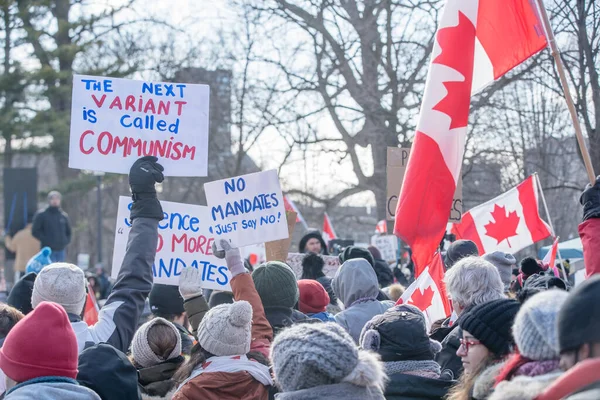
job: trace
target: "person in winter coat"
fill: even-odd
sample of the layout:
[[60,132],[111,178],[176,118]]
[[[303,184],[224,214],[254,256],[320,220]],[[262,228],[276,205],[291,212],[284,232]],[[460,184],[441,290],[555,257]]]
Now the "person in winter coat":
[[519,273],[516,278],[511,284],[510,291],[518,295],[519,293],[524,287],[528,278],[534,275],[539,274],[544,272],[544,268],[543,264],[539,261],[532,257],[527,257],[522,260],[520,264]]
[[[8,236],[5,239],[5,245],[7,249],[15,254],[15,261],[14,266],[15,276],[21,277],[25,272],[28,261],[40,251],[41,247],[40,241],[33,236],[32,231],[32,224],[27,224],[24,229],[17,232],[14,237]],[[15,279],[16,282],[19,279]]]
[[451,243],[446,252],[444,256],[444,264],[447,271],[453,267],[457,262],[464,258],[468,257],[479,256],[479,251],[476,244],[473,241],[461,239],[455,241]]
[[504,285],[504,292],[508,293],[510,289],[510,285],[512,281],[512,271],[516,264],[516,260],[512,254],[506,253],[500,251],[496,251],[484,255],[483,258],[489,262],[497,268],[502,281]]
[[267,319],[273,330],[275,336],[283,329],[299,322],[319,322],[319,320],[310,318],[299,311],[294,309],[299,299],[299,293],[298,286],[295,274],[287,264],[276,261],[271,261],[261,265],[254,270],[252,274],[252,279],[262,302]]
[[176,327],[180,334],[183,354],[188,355],[191,353],[191,349],[194,344],[194,336],[188,329],[188,319],[184,305],[184,300],[179,291],[177,286],[160,284],[154,284],[149,296],[149,300],[151,311],[154,316],[162,318],[170,322]]
[[600,258],[599,254],[600,250],[600,176],[598,176],[594,185],[588,184],[585,189],[580,198],[580,202],[583,207],[583,217],[582,222],[578,228],[580,237],[582,242],[583,254],[585,262],[585,274],[586,278],[598,273],[600,273]]
[[457,352],[460,346],[461,331],[457,329],[467,311],[478,305],[497,299],[504,298],[504,287],[497,269],[490,263],[479,257],[466,257],[454,264],[451,269],[446,272],[444,279],[449,296],[452,300],[453,309],[459,318],[451,324],[451,317],[443,321],[440,327],[432,331],[430,337],[442,343],[442,351],[436,355],[436,360],[442,368],[442,377],[449,380],[458,379],[462,373],[462,364]]
[[326,310],[329,303],[329,296],[327,292],[324,288],[318,281],[305,279],[298,280],[299,296],[298,309],[309,317],[318,319],[324,322],[335,322],[334,316],[327,312]]
[[478,305],[468,312],[460,323],[462,334],[461,345],[457,352],[462,361],[464,373],[456,386],[452,388],[447,400],[481,400],[488,399],[492,392],[499,372],[503,366],[502,362],[513,350],[514,343],[511,331],[514,319],[519,309],[520,305],[517,301],[508,299],[499,299]]
[[[222,250],[217,250],[213,244],[213,253],[218,257],[224,257],[232,277],[230,284],[234,295],[235,303],[220,305],[208,311],[197,328],[198,344],[194,346],[190,359],[179,369],[174,378],[180,383],[173,397],[174,400],[197,399],[239,399],[243,400],[268,399],[270,388],[273,384],[266,357],[268,353],[273,334],[251,276],[246,272],[239,250],[231,247],[227,240],[220,240]],[[186,268],[183,273],[190,284],[182,285],[180,280],[180,289],[187,298],[194,290],[198,295],[202,290],[200,272],[194,268]]]
[[183,364],[184,360],[182,354],[182,340],[179,330],[170,322],[162,318],[156,318],[141,326],[136,333],[132,342],[131,351],[131,361],[138,371],[140,391],[144,400],[155,399],[171,399],[176,387],[176,383],[173,377],[178,368]]
[[428,399],[435,400],[444,398],[454,381],[439,380],[441,372],[440,366],[434,360],[434,355],[442,349],[440,343],[429,339],[424,314],[417,308],[410,305],[400,305],[389,309],[384,313],[375,317],[368,322],[363,329],[360,340],[360,348],[378,353],[383,361],[388,380],[386,385],[385,396],[386,400],[397,400]]
[[329,255],[327,245],[319,231],[313,231],[308,233],[302,237],[299,243],[299,253],[314,253],[324,255]]
[[33,309],[44,301],[51,301],[61,305],[67,312],[77,338],[79,352],[96,343],[106,342],[123,352],[127,352],[136,329],[139,317],[143,311],[145,300],[151,290],[153,279],[152,267],[154,262],[158,240],[158,224],[164,217],[161,205],[156,196],[155,183],[163,181],[163,167],[157,164],[157,158],[148,156],[137,160],[132,167],[129,177],[129,181],[133,196],[131,215],[132,224],[125,256],[114,287],[104,306],[100,309],[98,322],[93,326],[88,326],[81,318],[85,305],[87,295],[86,291],[87,283],[83,271],[75,265],[63,263],[53,264],[44,268],[35,280],[32,295],[31,302]]
[[561,376],[541,394],[536,399],[541,400],[551,400],[558,399],[581,400],[596,399],[600,398],[600,308],[596,305],[600,304],[600,275],[594,275],[576,287],[568,296],[559,312],[558,319],[558,350],[560,354],[560,364],[563,370],[568,371]]
[[535,295],[523,305],[517,314],[513,327],[513,334],[518,351],[508,359],[496,380],[497,384],[493,394],[488,400],[532,400],[563,373],[559,366],[560,355],[558,351],[558,312],[568,296],[565,291],[554,289]]
[[394,283],[394,277],[393,272],[388,263],[383,258],[379,249],[375,246],[368,246],[368,250],[373,257],[374,264],[373,265],[375,270],[378,277],[378,281],[382,289],[388,287]]
[[334,316],[336,322],[346,330],[358,345],[361,332],[365,324],[372,318],[377,315],[381,314],[394,305],[391,301],[378,301],[377,298],[379,291],[377,277],[373,269],[365,259],[360,258],[349,260],[343,263],[337,271],[333,281],[333,288],[335,292],[344,304],[345,310]]
[[[393,283],[393,275],[392,271],[387,264],[385,266],[376,263],[374,258],[370,251],[364,248],[355,246],[346,247],[339,255],[340,264],[352,259],[366,259],[376,274],[379,288],[385,287],[392,283]],[[377,299],[381,301],[389,299],[382,290],[380,292]]]
[[138,372],[125,354],[112,346],[104,343],[100,343],[87,348],[79,355],[79,360],[77,380],[80,384],[92,390],[98,394],[102,400],[142,400],[142,396],[138,385]]
[[71,241],[72,232],[68,216],[61,208],[62,195],[56,191],[51,191],[48,196],[48,207],[43,211],[38,212],[34,217],[33,221],[32,232],[33,236],[41,242],[41,247],[50,247],[52,250],[52,258],[53,262],[64,262],[66,258],[66,254],[65,249]]
[[67,400],[100,400],[99,396],[91,390],[78,384],[76,380],[78,361],[77,339],[69,321],[67,314],[61,306],[50,302],[42,302],[38,307],[14,326],[8,334],[0,352],[0,367],[6,376],[6,385],[7,391],[3,399],[12,400],[39,399],[44,400],[62,399]]
[[302,272],[301,279],[310,279],[318,281],[326,290],[330,298],[330,304],[336,308],[338,305],[338,300],[331,286],[332,278],[325,275],[323,271],[324,261],[322,257],[315,253],[309,253],[302,259]]
[[567,285],[563,280],[550,274],[544,273],[536,274],[531,276],[526,280],[523,288],[519,292],[516,299],[523,304],[530,298],[537,294],[551,289],[555,289],[565,291],[567,290]]
[[281,391],[277,396],[277,400],[332,399],[357,400],[382,400],[386,377],[383,368],[376,355],[364,350],[357,349],[351,337],[340,327],[332,322],[323,324],[299,324],[285,330],[274,340],[271,351],[271,360],[277,385]]

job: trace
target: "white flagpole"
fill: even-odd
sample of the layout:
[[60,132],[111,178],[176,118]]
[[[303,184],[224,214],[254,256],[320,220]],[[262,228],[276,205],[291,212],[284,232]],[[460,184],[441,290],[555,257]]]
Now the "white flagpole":
[[[553,238],[556,239],[556,234],[552,223],[550,214],[547,205],[545,197],[541,183],[537,171],[534,174],[539,190],[540,195],[541,194],[542,201],[551,231]],[[559,246],[557,246],[557,255],[559,259],[561,268],[565,282],[567,280],[567,276],[566,272],[564,268],[564,264],[560,253]],[[549,266],[552,267],[554,266]]]

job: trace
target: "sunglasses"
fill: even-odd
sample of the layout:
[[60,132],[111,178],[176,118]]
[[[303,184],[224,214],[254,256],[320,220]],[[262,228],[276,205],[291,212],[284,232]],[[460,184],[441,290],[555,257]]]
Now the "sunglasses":
[[481,345],[482,343],[479,341],[471,339],[460,339],[460,343],[462,347],[464,347],[466,353],[468,353],[471,346]]

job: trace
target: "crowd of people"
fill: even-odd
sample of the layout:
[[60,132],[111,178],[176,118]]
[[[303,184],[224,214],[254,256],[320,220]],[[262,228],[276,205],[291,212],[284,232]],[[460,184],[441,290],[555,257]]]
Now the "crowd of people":
[[[376,248],[347,247],[339,255],[341,265],[332,278],[324,275],[322,254],[328,250],[319,234],[311,232],[299,246],[305,254],[300,280],[286,263],[273,261],[252,268],[226,240],[212,246],[215,256],[224,259],[231,276],[231,292],[206,291],[197,268],[184,268],[178,286],[153,284],[152,270],[158,239],[158,224],[164,215],[154,185],[163,181],[163,169],[154,157],[143,157],[133,165],[129,177],[133,201],[131,213],[132,226],[122,267],[100,310],[97,324],[90,326],[82,321],[89,279],[78,266],[57,262],[25,275],[10,293],[7,304],[0,304],[0,391],[5,399],[285,399],[447,399],[451,400],[486,399],[600,399],[600,307],[600,276],[590,276],[574,289],[534,259],[515,260],[511,255],[498,252],[480,256],[474,243],[456,240],[445,252],[445,287],[453,309],[452,315],[429,326],[423,311],[399,299],[403,289]],[[586,266],[593,273],[597,267],[600,214],[600,181],[583,192],[584,218],[581,228]]]

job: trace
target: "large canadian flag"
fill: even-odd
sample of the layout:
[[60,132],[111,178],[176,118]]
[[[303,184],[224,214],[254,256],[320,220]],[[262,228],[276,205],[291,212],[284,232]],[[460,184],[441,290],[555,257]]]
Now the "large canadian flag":
[[512,254],[538,241],[545,239],[551,235],[550,227],[539,217],[538,202],[538,191],[535,177],[531,176],[516,187],[489,201],[468,211],[464,215],[460,224],[454,224],[451,231],[455,234],[457,239],[466,239],[474,241],[481,254],[497,251],[502,251]]
[[431,265],[427,266],[415,281],[407,288],[402,296],[396,304],[408,304],[413,305],[420,309],[425,315],[428,330],[434,322],[450,315],[451,311],[450,303],[448,299],[443,281],[444,273],[444,268],[442,259],[440,254],[436,253],[433,258]]
[[471,95],[478,91],[545,47],[547,43],[533,0],[448,0],[443,11],[436,36],[418,124],[397,206],[394,233],[411,246],[417,274],[428,265],[444,234],[463,160]]
[[332,240],[337,238],[337,236],[334,229],[330,219],[327,213],[324,214],[323,230],[322,234],[323,238],[327,244],[328,242]]

